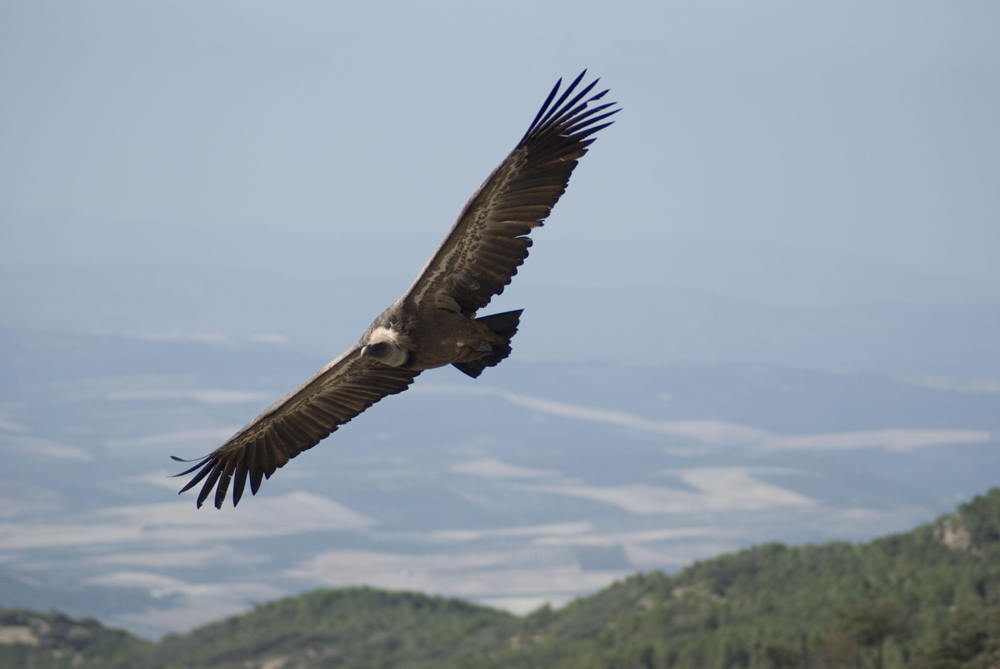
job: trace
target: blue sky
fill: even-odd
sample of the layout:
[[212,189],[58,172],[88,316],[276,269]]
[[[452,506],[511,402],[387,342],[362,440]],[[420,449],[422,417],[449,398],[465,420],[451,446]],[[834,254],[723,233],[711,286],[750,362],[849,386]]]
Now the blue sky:
[[585,160],[545,234],[599,239],[710,238],[763,241],[855,253],[927,270],[999,274],[1000,240],[1000,42],[1000,8],[988,2],[694,3],[358,3],[166,2],[2,3],[0,14],[0,215],[53,213],[138,226],[157,224],[203,227],[235,236],[256,229],[310,234],[333,242],[347,234],[421,234],[431,249],[468,196],[517,141],[553,82],[587,67],[613,90],[624,111]]

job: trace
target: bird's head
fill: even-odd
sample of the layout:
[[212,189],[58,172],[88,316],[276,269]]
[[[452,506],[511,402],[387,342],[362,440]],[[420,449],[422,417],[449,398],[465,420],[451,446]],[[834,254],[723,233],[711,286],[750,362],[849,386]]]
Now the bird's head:
[[380,327],[373,330],[362,347],[361,352],[362,357],[370,358],[391,366],[398,367],[406,363],[409,356],[408,351],[398,344],[398,338],[392,330]]

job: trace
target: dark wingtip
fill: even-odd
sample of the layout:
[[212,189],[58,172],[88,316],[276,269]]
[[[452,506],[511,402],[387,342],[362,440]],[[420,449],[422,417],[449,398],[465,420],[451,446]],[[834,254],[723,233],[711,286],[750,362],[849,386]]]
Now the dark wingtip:
[[193,472],[201,467],[209,460],[211,456],[206,456],[196,461],[194,460],[178,460],[185,463],[196,462],[193,466],[177,474],[170,476],[173,478],[184,476]]
[[[210,463],[211,469],[211,473],[203,485],[198,497],[198,509],[206,501],[218,482],[224,471],[224,467],[220,461],[215,463]],[[209,471],[209,466],[204,471]]]
[[560,77],[533,120],[521,141],[523,141],[528,137],[545,114],[550,104],[557,94],[562,84],[562,78]]
[[578,91],[576,91],[589,70],[585,69],[560,93],[562,78],[552,90],[525,134],[521,142],[554,130],[561,135],[565,134],[579,140],[594,133],[588,127],[618,111],[618,109],[606,113],[601,116],[597,114],[618,104],[614,102],[606,103],[593,107],[589,106],[603,99],[611,89],[605,89],[593,94],[592,92],[600,81],[600,77],[595,79]]

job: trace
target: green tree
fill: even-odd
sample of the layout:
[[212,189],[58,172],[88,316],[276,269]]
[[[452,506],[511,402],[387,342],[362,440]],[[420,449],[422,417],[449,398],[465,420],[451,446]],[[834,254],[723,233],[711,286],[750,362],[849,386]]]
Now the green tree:
[[929,647],[916,657],[913,665],[915,669],[987,669],[1000,666],[1000,607],[987,610],[962,610],[954,614],[946,625],[937,631]]
[[884,665],[883,650],[885,643],[890,637],[901,643],[909,634],[908,612],[900,602],[892,599],[885,599],[879,601],[859,603],[841,612],[836,623],[837,630],[860,647],[871,649],[875,657],[875,669],[882,669]]
[[765,667],[768,669],[799,669],[803,663],[803,657],[801,651],[791,644],[778,642],[766,644],[761,652],[762,659]]

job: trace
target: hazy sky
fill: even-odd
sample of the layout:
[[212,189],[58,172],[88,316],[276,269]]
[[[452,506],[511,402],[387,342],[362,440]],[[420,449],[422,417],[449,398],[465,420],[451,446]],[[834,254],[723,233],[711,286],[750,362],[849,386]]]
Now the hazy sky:
[[238,230],[250,228],[293,230],[335,240],[347,232],[443,234],[465,200],[520,137],[555,80],[587,68],[609,86],[624,110],[584,161],[552,220],[551,235],[636,238],[707,237],[762,240],[859,253],[927,269],[1000,274],[1000,5],[994,2],[699,2],[695,3],[517,2],[332,3],[328,2],[12,2],[0,1],[0,216],[55,213],[142,226],[152,221]]

